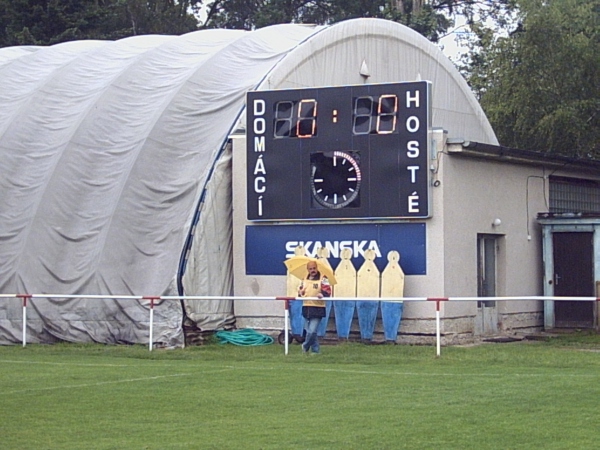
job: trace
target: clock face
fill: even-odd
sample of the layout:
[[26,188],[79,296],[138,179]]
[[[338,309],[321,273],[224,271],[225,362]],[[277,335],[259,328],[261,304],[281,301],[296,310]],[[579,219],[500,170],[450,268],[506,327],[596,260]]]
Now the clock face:
[[349,207],[360,207],[361,172],[359,154],[355,152],[332,151],[334,152],[320,152],[311,154],[310,160],[311,178],[311,187],[313,203],[323,208],[338,209]]

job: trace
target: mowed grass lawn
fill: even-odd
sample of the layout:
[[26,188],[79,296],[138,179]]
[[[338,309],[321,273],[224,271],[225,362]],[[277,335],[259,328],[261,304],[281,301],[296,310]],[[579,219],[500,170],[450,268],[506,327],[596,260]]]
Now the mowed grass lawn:
[[441,358],[435,358],[435,346],[367,346],[356,343],[323,346],[323,354],[305,357],[297,344],[290,346],[290,354],[285,356],[281,345],[250,347],[214,344],[177,350],[149,350],[144,346],[112,346],[65,344],[49,346],[36,345],[0,347],[0,449],[434,449],[600,449],[600,336],[589,335],[554,338],[541,342],[523,342],[442,348]]

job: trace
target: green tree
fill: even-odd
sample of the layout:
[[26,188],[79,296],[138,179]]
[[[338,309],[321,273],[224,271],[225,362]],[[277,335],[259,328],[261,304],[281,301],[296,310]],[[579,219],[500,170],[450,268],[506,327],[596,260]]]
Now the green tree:
[[198,29],[198,19],[194,14],[201,8],[203,1],[179,0],[120,0],[115,2],[116,4],[117,17],[121,18],[125,16],[128,23],[124,30],[130,35],[147,34],[165,34],[180,35]]
[[457,14],[471,16],[475,10],[489,14],[502,10],[508,0],[274,0],[0,0],[0,46],[21,45],[45,45],[77,39],[115,39],[138,34],[180,34],[200,28],[215,28],[252,29],[280,23],[302,23],[329,24],[357,17],[374,17],[392,20],[411,27],[432,41],[437,42],[453,24],[452,15]]
[[478,25],[473,26],[478,39],[464,66],[468,79],[502,144],[507,146],[581,157],[600,157],[600,2],[596,0],[518,0],[516,14],[507,34],[499,38],[491,29]]
[[25,45],[48,45],[66,41],[86,39],[114,39],[141,34],[180,34],[198,29],[198,22],[193,13],[201,6],[202,1],[176,0],[0,0],[0,46]]
[[329,24],[358,17],[372,17],[388,19],[404,24],[414,29],[432,41],[437,42],[453,24],[451,17],[455,14],[473,15],[475,10],[485,14],[493,14],[503,9],[510,0],[326,0],[215,0],[207,4],[208,14],[203,26],[210,28],[222,28],[253,29],[279,23],[302,23]]

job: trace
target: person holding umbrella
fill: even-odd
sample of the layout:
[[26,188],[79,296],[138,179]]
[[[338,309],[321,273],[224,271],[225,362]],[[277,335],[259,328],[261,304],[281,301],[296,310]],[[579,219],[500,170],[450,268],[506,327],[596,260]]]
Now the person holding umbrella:
[[321,321],[326,314],[326,304],[323,298],[331,296],[331,286],[327,276],[322,275],[318,268],[317,261],[309,261],[306,265],[307,275],[300,285],[298,291],[298,296],[304,299],[302,310],[302,314],[305,319],[306,338],[302,345],[303,353],[308,354],[309,350],[315,353],[320,353],[320,346],[317,331]]

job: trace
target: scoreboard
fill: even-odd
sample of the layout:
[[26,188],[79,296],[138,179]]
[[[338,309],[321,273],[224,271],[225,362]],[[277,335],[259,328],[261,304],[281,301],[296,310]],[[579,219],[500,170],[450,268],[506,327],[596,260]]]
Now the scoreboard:
[[377,218],[424,218],[430,216],[429,181],[429,145],[431,126],[431,83],[424,81],[412,82],[248,92],[247,97],[247,215],[249,220],[287,220]]

